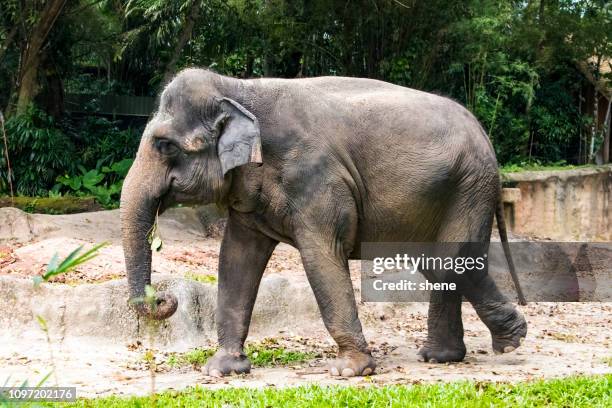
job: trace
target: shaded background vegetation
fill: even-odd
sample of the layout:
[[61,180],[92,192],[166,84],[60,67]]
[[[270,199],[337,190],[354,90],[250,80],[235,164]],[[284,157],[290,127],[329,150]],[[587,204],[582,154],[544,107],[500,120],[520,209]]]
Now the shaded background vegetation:
[[[501,164],[592,162],[607,130],[593,125],[592,115],[584,115],[582,89],[589,84],[579,66],[585,63],[596,79],[612,53],[612,6],[606,0],[462,0],[227,0],[2,0],[0,7],[0,109],[4,112],[13,183],[16,193],[29,195],[70,194],[94,195],[107,206],[116,201],[122,176],[135,152],[145,120],[96,114],[96,98],[105,95],[155,96],[178,69],[188,66],[207,66],[220,73],[245,78],[264,76],[295,77],[338,75],[375,78],[452,97],[474,112],[490,135]],[[67,94],[93,95],[84,115],[67,111],[64,101]],[[4,153],[0,163],[0,191],[7,193],[9,177]]]

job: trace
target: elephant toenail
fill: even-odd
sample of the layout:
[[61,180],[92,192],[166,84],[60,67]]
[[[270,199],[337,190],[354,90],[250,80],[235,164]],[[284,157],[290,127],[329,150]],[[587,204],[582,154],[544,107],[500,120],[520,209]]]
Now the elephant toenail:
[[509,353],[515,350],[515,347],[511,346],[506,346],[506,348],[505,346],[503,350],[504,352],[505,353]]
[[349,368],[346,368],[342,370],[342,376],[345,377],[353,377],[355,374],[354,370],[353,370]]
[[211,370],[210,371],[210,376],[220,378],[222,377],[222,373],[217,369],[213,369]]
[[437,359],[433,358],[428,361],[431,363],[438,363]]
[[368,367],[363,370],[362,375],[366,376],[372,374],[373,370],[369,367]]
[[522,345],[524,343],[525,339],[525,337],[521,337],[519,340],[519,343]]
[[498,355],[503,354],[501,351],[494,349],[494,354]]
[[331,375],[334,376],[339,376],[340,374],[337,368],[335,367],[331,367],[330,370]]

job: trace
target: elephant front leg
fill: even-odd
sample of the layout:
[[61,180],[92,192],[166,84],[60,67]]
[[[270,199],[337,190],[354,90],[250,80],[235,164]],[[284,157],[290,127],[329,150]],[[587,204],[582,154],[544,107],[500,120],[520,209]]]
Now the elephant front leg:
[[359,318],[352,284],[348,267],[348,260],[336,254],[322,251],[320,246],[310,242],[300,246],[300,250],[305,270],[319,307],[325,326],[338,345],[339,351],[338,357],[330,362],[329,370],[332,375],[348,377],[373,374],[376,364],[367,345]]
[[247,336],[253,309],[260,281],[268,261],[275,247],[277,242],[252,229],[248,228],[230,215],[220,250],[218,292],[216,318],[219,348],[215,355],[209,360],[203,369],[203,374],[219,377],[234,373],[238,374],[250,372],[251,364],[244,353],[243,346]]

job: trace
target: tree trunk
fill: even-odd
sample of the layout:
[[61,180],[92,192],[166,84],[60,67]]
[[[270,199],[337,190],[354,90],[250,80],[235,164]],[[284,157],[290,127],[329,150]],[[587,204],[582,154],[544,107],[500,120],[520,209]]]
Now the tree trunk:
[[0,62],[2,59],[4,54],[8,48],[9,48],[13,41],[18,31],[19,25],[15,24],[7,36],[3,43],[1,48],[0,49]]
[[595,154],[595,140],[597,136],[598,122],[599,113],[598,110],[599,101],[598,92],[596,88],[594,90],[593,114],[593,120],[591,130],[591,138],[589,152],[589,163],[593,162]]
[[191,37],[196,20],[198,19],[201,8],[201,0],[193,0],[191,7],[184,26],[172,54],[171,58],[166,66],[164,77],[164,83],[169,82],[174,75],[178,61],[181,55],[183,49]]
[[32,102],[38,91],[38,71],[40,60],[38,53],[35,54],[24,60],[23,71],[20,75],[21,78],[19,84],[17,106],[16,114],[20,114],[24,113],[28,105]]
[[600,77],[600,73],[601,63],[602,57],[598,55],[593,74],[594,82],[593,87],[594,91],[593,108],[593,121],[591,129],[591,137],[589,153],[589,163],[593,162],[595,155],[594,147],[597,134],[598,127],[599,113],[599,94],[597,86]]
[[612,98],[608,100],[608,105],[603,127],[604,135],[603,148],[602,152],[603,164],[606,164],[610,162],[610,139],[611,129],[612,125],[610,119],[612,102]]
[[41,60],[41,51],[58,17],[61,13],[67,1],[68,0],[49,0],[42,11],[40,17],[39,22],[32,29],[25,44],[19,77],[19,85],[17,105],[17,114],[23,113],[34,98],[38,91],[38,72]]

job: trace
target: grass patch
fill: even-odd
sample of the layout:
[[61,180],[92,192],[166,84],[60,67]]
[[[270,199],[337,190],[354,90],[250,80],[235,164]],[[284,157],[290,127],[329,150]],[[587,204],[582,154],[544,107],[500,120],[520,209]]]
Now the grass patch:
[[532,163],[523,162],[519,164],[508,164],[501,167],[500,170],[502,174],[508,173],[512,173],[528,171],[546,171],[567,170],[598,167],[592,164],[578,165],[572,165],[564,163],[563,162],[550,164]]
[[556,332],[546,332],[547,335],[552,338],[556,340],[562,341],[568,343],[577,343],[580,341],[579,340],[575,335],[566,333]]
[[[295,364],[299,364],[317,357],[317,354],[312,352],[291,351],[283,348],[273,348],[260,344],[246,346],[245,352],[254,367],[262,367],[283,366]],[[215,349],[196,348],[184,353],[171,353],[166,360],[165,363],[172,367],[179,367],[188,365],[199,366],[205,365],[208,359],[214,355]]]
[[[612,406],[612,389],[610,385],[612,375],[605,376],[579,377],[513,384],[472,382],[459,382],[423,385],[403,385],[356,387],[328,387],[316,385],[277,389],[272,387],[260,388],[227,388],[214,391],[197,387],[178,392],[164,392],[155,396],[156,406],[207,407],[334,407],[400,407],[404,406],[425,407],[508,407],[518,406],[539,407],[601,407]],[[129,398],[109,397],[89,400],[80,400],[76,403],[66,404],[67,407],[149,407],[152,399],[148,397],[133,397]]]
[[188,272],[185,274],[185,278],[188,279],[203,283],[210,284],[217,284],[217,276],[213,275],[196,274],[192,272]]
[[213,356],[216,351],[212,349],[196,348],[184,353],[171,353],[166,360],[166,364],[172,367],[178,367],[188,365],[204,365],[208,359]]

